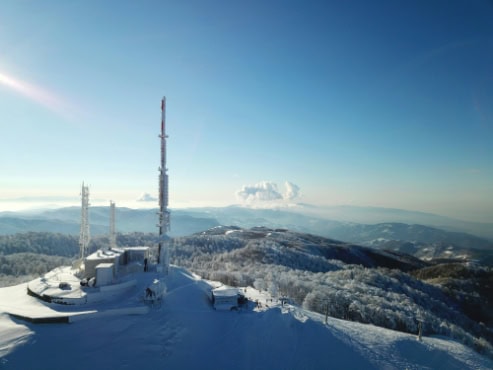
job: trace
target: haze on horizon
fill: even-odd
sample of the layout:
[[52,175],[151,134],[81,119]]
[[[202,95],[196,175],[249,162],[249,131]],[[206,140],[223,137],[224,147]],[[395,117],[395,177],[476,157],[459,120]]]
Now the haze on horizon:
[[493,222],[493,27],[493,4],[489,1],[415,1],[408,3],[388,1],[250,1],[219,1],[211,3],[195,0],[179,2],[87,1],[6,1],[0,14],[0,212],[26,206],[77,204],[82,180],[90,184],[93,203],[109,204],[110,198],[122,206],[152,206],[157,192],[157,169],[159,162],[160,99],[167,96],[168,163],[171,207],[301,202],[318,205],[347,205],[386,207],[429,212],[468,221]]

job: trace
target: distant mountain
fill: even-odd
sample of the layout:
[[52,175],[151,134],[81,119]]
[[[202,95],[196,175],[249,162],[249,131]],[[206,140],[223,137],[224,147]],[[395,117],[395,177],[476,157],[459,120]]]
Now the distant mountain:
[[[0,217],[0,234],[10,234],[21,233],[30,231],[49,232],[71,234],[75,234],[79,233],[80,227],[79,223],[60,219],[61,220],[54,220],[38,216],[33,217],[17,216],[11,216],[5,217]],[[105,232],[101,226],[102,225],[92,224],[92,232],[96,234]]]
[[465,248],[486,249],[493,249],[493,242],[466,233],[445,231],[437,228],[414,224],[410,225],[401,223],[380,223],[382,224],[369,225],[357,224],[345,225],[331,230],[333,237],[338,239],[366,245],[378,246],[387,240],[400,240],[427,243],[445,243],[454,244]]
[[[16,213],[12,212],[0,213],[0,234],[11,234],[32,231],[65,233],[75,235],[80,232],[80,207],[66,207],[32,213]],[[133,209],[118,207],[115,213],[117,232],[125,233],[130,232],[157,232],[157,209]],[[170,236],[187,235],[219,225],[218,221],[210,217],[203,217],[178,210],[172,214]],[[91,207],[89,211],[89,219],[92,235],[101,235],[109,233],[109,207]]]
[[[321,208],[311,206],[312,213],[297,213],[308,207],[303,205],[299,207],[271,209],[251,208],[236,206],[198,208],[171,210],[171,229],[169,233],[170,237],[185,236],[221,225],[229,225],[247,228],[260,226],[274,229],[282,228],[300,232],[313,234],[357,244],[406,253],[424,259],[444,258],[478,259],[489,264],[493,263],[493,242],[467,233],[447,231],[434,227],[412,224],[389,222],[369,225],[345,221],[336,221],[314,216]],[[9,234],[31,231],[56,232],[74,235],[79,234],[80,207],[68,207],[58,209],[42,211],[35,213],[8,213],[0,214],[0,234]],[[138,232],[156,232],[157,209],[133,209],[118,207],[116,211],[116,228],[119,233]],[[106,235],[109,230],[109,207],[90,207],[91,235]],[[403,216],[407,214],[422,216],[421,213],[396,210],[376,209],[390,219],[392,214]],[[352,207],[338,207],[348,212],[365,211],[371,214],[375,209],[363,209]]]
[[347,222],[364,224],[391,223],[417,224],[431,226],[450,231],[466,232],[493,240],[493,223],[485,223],[465,221],[430,213],[390,208],[376,207],[346,206],[317,206],[306,204],[299,204],[290,208],[295,212],[331,220],[336,220],[342,222]]
[[[171,210],[171,226],[169,236],[181,236],[188,235],[220,225],[234,225],[244,227],[262,226],[276,228],[283,228],[320,235],[329,236],[329,231],[344,224],[339,222],[305,215],[280,209],[256,209],[234,206],[229,207],[180,209]],[[35,231],[48,231],[75,234],[79,233],[80,213],[80,207],[67,207],[31,213],[0,213],[0,234],[10,234],[18,232]],[[157,232],[157,209],[132,209],[121,207],[116,207],[116,228],[118,232]],[[107,234],[109,230],[109,207],[91,207],[89,211],[89,220],[91,227],[91,235]]]
[[[185,210],[191,214],[203,217],[212,217],[223,225],[233,225],[248,228],[258,226],[263,226],[273,228],[284,228],[294,231],[314,234],[351,243],[410,254],[417,257],[426,259],[443,258],[475,259],[493,266],[493,241],[462,232],[448,231],[433,227],[416,224],[409,224],[390,222],[370,225],[344,221],[335,221],[313,216],[309,216],[294,212],[299,208],[267,209],[256,209],[234,206],[220,208],[203,208]],[[382,209],[390,220],[392,213],[422,215],[416,212]],[[339,207],[353,212],[355,207]],[[367,209],[369,213],[373,209]]]
[[479,260],[484,264],[493,265],[493,242],[466,233],[446,231],[431,227],[420,225],[411,225],[399,223],[384,223],[375,225],[347,224],[331,230],[331,236],[337,239],[366,246],[409,254],[425,260],[440,259]]
[[493,223],[477,223],[457,220],[442,216],[427,213],[388,208],[345,206],[324,207],[305,204],[295,204],[288,207],[266,208],[254,208],[239,206],[191,208],[181,210],[188,213],[216,219],[222,225],[235,225],[245,227],[262,226],[274,227],[281,226],[294,230],[310,232],[320,235],[329,236],[332,231],[336,229],[340,232],[339,227],[356,224],[402,223],[423,225],[447,231],[467,233],[487,238],[493,241]]
[[[320,206],[301,203],[273,208],[255,208],[235,205],[226,207],[208,207],[177,209],[172,209],[172,230],[177,227],[176,235],[186,231],[186,226],[181,225],[181,216],[186,215],[200,219],[200,223],[194,222],[193,230],[203,222],[203,229],[210,227],[209,220],[225,225],[236,225],[245,227],[282,225],[291,229],[310,232],[325,236],[335,227],[348,224],[364,224],[397,223],[425,225],[448,231],[468,233],[493,240],[493,223],[482,223],[465,221],[428,213],[389,208],[349,206]],[[155,231],[154,226],[157,219],[156,215],[157,209],[133,209],[118,207],[116,211],[117,215],[117,225],[123,232],[130,231]],[[0,219],[17,218],[36,220],[49,219],[78,224],[80,219],[80,207],[67,207],[55,209],[24,212],[0,212]],[[95,233],[105,233],[96,226],[108,229],[109,217],[109,207],[90,207],[90,223],[96,227]],[[11,220],[0,225],[0,234],[7,233],[12,230],[27,231],[47,231],[43,230],[26,230],[22,224],[17,225]],[[67,227],[67,232],[73,233],[73,227]],[[34,223],[28,226],[42,228]]]
[[180,210],[194,217],[207,217],[215,219],[220,225],[232,225],[247,228],[259,226],[274,228],[285,228],[290,230],[310,233],[318,235],[330,237],[331,230],[341,227],[348,223],[326,219],[297,212],[288,208],[253,208],[237,206],[230,206],[226,207],[214,207],[192,208]]

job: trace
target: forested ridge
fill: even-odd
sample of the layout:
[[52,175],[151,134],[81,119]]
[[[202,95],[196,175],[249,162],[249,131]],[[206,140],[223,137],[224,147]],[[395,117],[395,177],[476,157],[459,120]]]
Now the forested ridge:
[[[307,234],[261,228],[245,229],[222,227],[188,237],[175,238],[171,241],[170,252],[173,262],[209,279],[221,281],[232,286],[253,286],[258,289],[267,291],[274,296],[284,296],[293,302],[310,310],[343,319],[357,321],[416,334],[419,321],[423,321],[424,335],[446,335],[469,345],[479,351],[493,355],[493,319],[484,311],[493,312],[489,296],[482,294],[477,281],[465,282],[471,277],[480,276],[483,283],[493,278],[492,268],[464,262],[461,269],[456,268],[454,278],[459,282],[463,276],[465,290],[451,288],[450,280],[441,271],[449,271],[448,267],[416,260],[410,256],[351,245]],[[480,301],[486,309],[478,314],[472,307]],[[476,297],[475,301],[465,299],[466,295]],[[428,280],[430,276],[444,278],[436,280]],[[422,280],[419,271],[424,271]]]
[[10,235],[0,235],[0,255],[9,255],[19,253],[32,253],[56,256],[73,257],[77,255],[78,251],[78,236],[57,233],[41,232],[29,232],[27,233],[21,233]]

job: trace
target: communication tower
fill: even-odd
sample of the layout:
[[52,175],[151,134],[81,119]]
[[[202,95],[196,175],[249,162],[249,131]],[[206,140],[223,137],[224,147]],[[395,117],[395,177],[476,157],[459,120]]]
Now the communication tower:
[[88,247],[90,240],[90,230],[88,213],[89,203],[89,187],[82,183],[81,194],[81,212],[80,235],[79,242],[80,252],[79,256],[81,260],[85,258],[87,254]]
[[110,224],[109,243],[110,249],[116,248],[116,238],[115,217],[115,203],[112,201],[110,201]]
[[158,225],[159,231],[158,262],[163,266],[164,273],[168,275],[169,263],[169,254],[168,249],[165,243],[167,239],[167,233],[170,228],[170,213],[168,209],[168,177],[166,165],[166,140],[168,136],[166,134],[166,124],[165,120],[166,106],[166,99],[164,96],[161,102],[161,132],[159,136],[161,143],[161,161],[159,171],[159,213],[158,211],[159,221]]

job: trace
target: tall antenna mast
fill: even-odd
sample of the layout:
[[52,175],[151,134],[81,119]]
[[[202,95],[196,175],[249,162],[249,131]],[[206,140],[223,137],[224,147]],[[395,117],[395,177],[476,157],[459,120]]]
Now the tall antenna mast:
[[110,249],[116,248],[116,238],[115,217],[115,203],[112,201],[110,201],[110,226],[109,243]]
[[80,256],[79,254],[80,259],[84,259],[87,253],[88,247],[90,240],[90,232],[88,212],[89,204],[89,187],[84,185],[82,182],[81,195],[81,214],[80,235],[79,242],[80,252]]
[[166,140],[167,136],[165,131],[166,127],[165,123],[166,103],[166,99],[164,96],[161,102],[162,117],[161,118],[161,133],[159,136],[161,140],[161,161],[159,171],[159,204],[160,208],[158,213],[159,217],[159,236],[158,259],[158,263],[163,265],[164,273],[168,275],[169,263],[169,259],[168,250],[165,245],[166,234],[170,228],[170,214],[168,210],[168,178],[166,164]]

